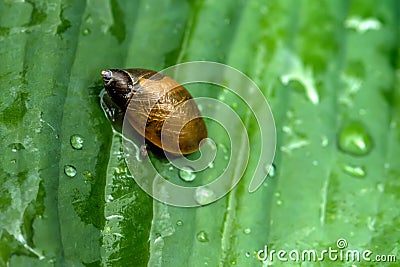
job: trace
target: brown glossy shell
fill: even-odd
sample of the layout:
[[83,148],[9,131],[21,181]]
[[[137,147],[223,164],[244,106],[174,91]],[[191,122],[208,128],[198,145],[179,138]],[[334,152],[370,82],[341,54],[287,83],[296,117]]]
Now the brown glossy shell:
[[[119,79],[128,79],[113,86],[112,83],[105,87],[111,97],[121,108],[126,109],[126,117],[132,127],[149,141],[158,147],[168,152],[175,154],[189,154],[198,150],[200,141],[207,137],[207,130],[203,119],[197,106],[193,100],[187,101],[193,98],[186,89],[171,78],[157,73],[151,70],[137,69],[127,69],[125,70],[110,70]],[[161,142],[161,131],[163,135],[163,142]]]

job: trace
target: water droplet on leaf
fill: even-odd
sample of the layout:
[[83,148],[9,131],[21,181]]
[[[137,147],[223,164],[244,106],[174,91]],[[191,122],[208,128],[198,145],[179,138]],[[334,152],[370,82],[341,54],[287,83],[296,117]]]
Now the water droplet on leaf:
[[324,147],[328,146],[329,142],[329,140],[327,136],[322,136],[321,141],[321,145]]
[[183,167],[179,172],[179,177],[183,180],[187,182],[193,181],[196,177],[196,175],[191,167]]
[[316,84],[312,68],[306,66],[301,62],[299,58],[294,55],[289,54],[288,60],[290,60],[290,68],[288,68],[286,73],[280,76],[280,81],[281,79],[282,84],[287,85],[291,82],[297,82],[304,87],[303,91],[304,91],[308,99],[314,104],[318,104],[320,100],[319,94],[315,84]]
[[205,205],[210,203],[215,200],[215,195],[213,191],[212,190],[205,187],[197,187],[195,193],[195,199],[197,203],[201,205]]
[[227,148],[224,144],[220,143],[219,145],[218,143],[218,147],[222,150],[222,152],[226,154],[227,152],[228,154],[228,149]]
[[371,30],[378,30],[382,27],[382,23],[377,19],[372,17],[366,18],[362,18],[358,16],[354,16],[347,18],[345,21],[345,27],[349,29],[353,29],[359,33],[364,33]]
[[201,231],[197,233],[196,236],[197,240],[200,242],[207,242],[209,241],[207,233],[205,231]]
[[267,164],[264,169],[267,174],[268,177],[273,178],[275,176],[276,172],[276,167],[273,163],[272,165]]
[[68,177],[72,177],[76,176],[76,174],[77,172],[75,167],[71,165],[65,165],[64,168],[64,172]]
[[384,189],[385,189],[383,184],[382,183],[378,183],[377,186],[377,190],[382,193],[383,191],[384,193]]
[[73,148],[79,150],[83,148],[83,145],[84,141],[83,137],[77,134],[75,134],[70,137],[70,143]]
[[366,170],[364,166],[357,166],[345,165],[343,168],[344,172],[346,172],[348,174],[358,178],[363,178],[367,175]]
[[372,148],[372,141],[371,137],[364,127],[359,123],[354,122],[342,128],[340,132],[338,137],[338,141],[339,149],[346,153],[357,156],[363,156],[368,154]]
[[243,230],[244,234],[250,234],[251,233],[251,229],[250,228],[246,228]]
[[293,136],[290,141],[289,140],[287,144],[281,146],[280,149],[283,152],[287,152],[285,153],[291,154],[292,151],[306,146],[310,144],[310,143],[305,137],[299,136]]

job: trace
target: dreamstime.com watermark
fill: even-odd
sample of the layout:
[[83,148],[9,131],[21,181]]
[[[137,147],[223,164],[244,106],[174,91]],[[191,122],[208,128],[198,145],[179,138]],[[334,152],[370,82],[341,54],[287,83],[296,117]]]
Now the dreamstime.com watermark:
[[[158,73],[170,77],[183,86],[193,83],[202,83],[215,85],[226,91],[235,95],[245,104],[257,123],[256,127],[252,126],[252,134],[259,132],[257,146],[261,149],[255,168],[248,169],[248,160],[255,146],[250,143],[246,126],[235,109],[221,100],[207,96],[198,97],[185,101],[178,106],[184,105],[191,101],[195,101],[201,111],[201,117],[215,122],[224,128],[230,142],[230,156],[226,167],[221,174],[209,183],[201,186],[180,186],[169,181],[162,176],[153,165],[149,158],[140,156],[140,147],[145,146],[145,139],[142,135],[134,137],[135,131],[145,133],[146,123],[142,125],[136,125],[134,130],[130,123],[129,109],[135,110],[136,106],[133,100],[129,103],[122,127],[124,153],[128,168],[136,182],[144,191],[157,200],[170,205],[184,207],[194,207],[209,204],[219,199],[232,190],[242,177],[245,171],[252,176],[248,189],[250,193],[256,191],[264,181],[273,161],[276,143],[276,131],[273,116],[267,101],[262,92],[252,80],[240,71],[224,64],[214,62],[200,61],[184,63],[169,67]],[[206,169],[215,159],[217,151],[213,136],[203,139],[200,149],[200,157],[195,160],[190,160],[182,155],[171,157],[165,154],[170,164],[181,170],[190,169],[195,173]],[[182,129],[190,120],[197,119],[189,113],[180,120],[175,119],[179,116],[171,112],[163,123],[160,135],[162,147],[179,147],[178,134],[174,134],[175,138],[171,141],[171,136],[164,132],[174,132],[167,125],[172,125],[176,129]],[[138,90],[134,96],[145,99],[139,115],[149,117],[151,111],[159,104],[159,100],[168,92],[174,89],[176,85],[163,84],[164,94],[150,94],[144,90]],[[140,82],[140,86],[144,88],[152,86],[159,78],[159,74]],[[178,107],[175,112],[181,112]],[[131,142],[132,138],[137,142]]]
[[346,239],[341,238],[337,240],[335,248],[329,247],[326,249],[319,250],[313,249],[298,250],[298,249],[287,250],[279,249],[281,250],[271,249],[266,245],[256,253],[256,258],[264,263],[283,262],[322,262],[326,261],[339,262],[347,262],[351,263],[356,262],[388,262],[393,263],[397,261],[396,255],[390,255],[376,254],[372,251],[367,249],[366,250],[348,249],[348,244]]

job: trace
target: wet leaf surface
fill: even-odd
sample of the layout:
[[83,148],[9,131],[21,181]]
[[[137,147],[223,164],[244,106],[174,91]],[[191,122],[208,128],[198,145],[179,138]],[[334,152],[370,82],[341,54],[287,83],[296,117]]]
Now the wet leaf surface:
[[[4,1],[0,1],[0,109],[0,140],[2,149],[0,167],[0,266],[183,266],[260,266],[255,254],[266,245],[275,250],[312,249],[319,251],[337,247],[336,241],[343,237],[348,243],[348,249],[371,250],[374,254],[398,255],[400,246],[400,167],[398,160],[400,149],[399,3],[395,0],[378,3],[371,1],[208,1],[137,1],[109,0],[91,1],[68,0]],[[193,60],[205,60],[225,63],[240,70],[256,82],[272,108],[277,130],[277,151],[274,162],[274,172],[256,192],[250,194],[247,189],[260,153],[260,136],[254,116],[235,96],[213,86],[187,87],[194,96],[209,96],[231,105],[246,125],[252,148],[247,171],[236,188],[217,202],[200,208],[177,208],[153,201],[135,182],[125,163],[120,135],[113,130],[100,106],[101,70],[108,68],[146,68],[157,70],[179,63]],[[231,148],[228,139],[214,123],[207,122],[210,137],[215,137],[219,152],[213,164],[195,176],[193,183],[208,183],[224,171]],[[180,178],[179,171],[155,153],[148,154],[161,174],[178,184],[192,183]],[[308,266],[337,266],[335,262],[328,259],[321,263],[311,262]],[[246,159],[242,154],[231,155],[237,163]],[[291,266],[300,266],[300,262],[291,262]],[[370,266],[367,261],[356,266]]]

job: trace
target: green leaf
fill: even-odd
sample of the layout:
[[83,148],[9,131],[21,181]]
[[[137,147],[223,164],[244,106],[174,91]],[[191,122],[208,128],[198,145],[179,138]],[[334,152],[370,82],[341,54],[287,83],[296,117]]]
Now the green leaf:
[[[397,161],[400,149],[399,3],[394,0],[381,1],[288,1],[190,1],[169,0],[129,1],[117,0],[81,1],[77,0],[23,1],[0,0],[0,140],[2,149],[0,164],[0,266],[261,266],[256,253],[262,249],[291,251],[337,249],[337,241],[342,238],[349,244],[345,250],[373,251],[372,258],[379,254],[399,256],[400,244],[400,166]],[[130,173],[124,159],[122,138],[105,116],[100,104],[101,70],[109,68],[146,68],[158,71],[178,63],[198,60],[216,61],[235,67],[255,81],[271,106],[277,128],[277,147],[273,172],[256,192],[249,193],[248,188],[260,154],[261,136],[254,115],[238,97],[219,87],[207,84],[186,86],[192,95],[212,97],[231,106],[246,126],[251,146],[251,153],[245,174],[233,191],[214,203],[196,208],[172,207],[154,200],[139,187],[133,178],[148,175],[140,160],[134,161],[136,169]],[[231,150],[230,140],[219,125],[206,119],[209,136],[217,143],[217,157],[209,168],[196,174],[195,185],[211,182],[225,170]],[[179,171],[155,151],[150,151],[149,156],[157,170],[170,181],[183,186],[189,185],[179,177]],[[322,262],[296,262],[289,259],[288,266],[330,266],[345,265],[370,266],[371,262],[338,262],[326,257]],[[245,153],[232,155],[232,162],[240,163],[247,160]],[[281,265],[276,252],[267,264]],[[81,147],[76,147],[71,139],[78,135]],[[376,263],[385,266],[397,266],[394,262]],[[243,136],[235,136],[244,145]]]

